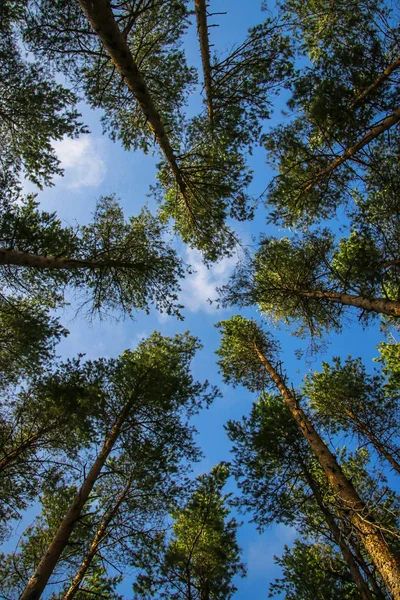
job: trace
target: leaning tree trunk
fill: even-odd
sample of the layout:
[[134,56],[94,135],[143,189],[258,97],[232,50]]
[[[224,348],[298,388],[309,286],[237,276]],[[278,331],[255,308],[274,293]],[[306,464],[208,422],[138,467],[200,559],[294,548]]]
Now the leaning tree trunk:
[[64,258],[39,255],[17,250],[12,250],[4,248],[0,248],[0,265],[11,265],[21,267],[25,267],[54,270],[64,270],[73,271],[78,269],[95,270],[110,268],[122,268],[134,270],[142,272],[149,268],[143,263],[128,262],[111,259],[88,259]]
[[185,202],[187,202],[187,189],[173,149],[170,142],[169,138],[142,74],[134,60],[127,43],[118,27],[113,14],[109,0],[78,0],[82,10],[89,21],[93,29],[100,39],[115,65],[122,76],[128,88],[141,108],[170,167],[178,187]]
[[383,133],[395,125],[400,121],[400,108],[396,108],[392,114],[385,118],[378,124],[373,127],[359,140],[351,147],[346,150],[340,157],[336,158],[333,162],[320,172],[310,178],[311,180],[301,189],[305,192],[311,190],[315,185],[328,176],[341,165],[351,158],[360,150],[369,144]]
[[359,104],[364,101],[367,95],[368,95],[380,86],[385,80],[389,78],[392,73],[400,67],[400,56],[394,61],[375,79],[376,80],[354,99],[349,108],[353,109]]
[[121,505],[124,501],[131,486],[131,480],[129,482],[121,493],[112,509],[106,516],[100,525],[92,542],[89,550],[70,586],[66,593],[61,600],[72,600],[78,591],[83,580],[92,562],[98,551],[99,546],[107,534],[108,527],[115,516],[118,512]]
[[74,527],[81,516],[82,510],[111,451],[120,433],[122,427],[131,410],[133,397],[125,406],[116,420],[109,435],[105,441],[101,450],[91,468],[82,485],[72,502],[52,541],[48,547],[40,562],[22,594],[19,600],[38,600],[40,597],[60,557],[68,542]]
[[379,528],[379,524],[373,523],[368,518],[369,511],[352,484],[345,476],[335,457],[321,438],[300,406],[297,398],[289,389],[282,378],[267,359],[255,343],[253,348],[268,374],[279,390],[284,401],[305,438],[308,442],[325,474],[330,486],[340,502],[342,510],[346,512],[350,521],[354,527],[356,534],[368,552],[381,575],[386,585],[393,595],[394,600],[400,600],[400,560],[390,550],[382,532]]
[[212,83],[210,59],[210,51],[208,35],[207,16],[206,0],[194,0],[197,26],[203,70],[204,84],[206,95],[209,121],[212,127],[213,121],[213,108],[212,87]]
[[362,575],[355,559],[349,547],[346,542],[342,532],[337,524],[333,515],[324,503],[319,487],[312,476],[297,449],[293,447],[300,465],[301,469],[322,514],[323,514],[325,521],[342,553],[344,559],[349,569],[351,575],[359,591],[362,600],[374,600],[372,593]]
[[382,298],[372,298],[372,299],[361,296],[357,296],[352,294],[328,291],[324,290],[296,290],[296,293],[301,296],[309,298],[315,298],[328,301],[329,302],[360,308],[364,310],[388,315],[394,317],[400,317],[400,301],[390,300]]

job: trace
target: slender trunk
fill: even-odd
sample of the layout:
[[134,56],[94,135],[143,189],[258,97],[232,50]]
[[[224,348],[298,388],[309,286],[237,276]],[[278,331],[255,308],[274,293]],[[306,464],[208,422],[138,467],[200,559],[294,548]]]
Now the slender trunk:
[[143,77],[115,20],[109,0],[78,0],[82,10],[110,56],[116,67],[123,77],[127,86],[141,108],[172,171],[181,193],[185,200],[186,187],[167,133]]
[[9,465],[11,463],[25,450],[29,448],[35,444],[39,440],[43,434],[43,431],[32,435],[28,437],[15,448],[11,452],[5,453],[4,458],[0,460],[0,472],[6,469]]
[[107,259],[95,260],[91,260],[68,258],[59,258],[34,254],[17,250],[12,250],[4,248],[0,248],[0,265],[11,265],[23,267],[33,267],[41,269],[50,269],[52,270],[59,269],[72,271],[78,269],[89,269],[94,270],[104,268],[124,268],[141,271],[141,272],[147,268],[143,263],[127,262]]
[[394,317],[400,317],[400,301],[390,300],[382,298],[375,298],[371,299],[361,296],[357,296],[352,294],[320,290],[294,290],[300,295],[304,297],[322,299],[331,302],[351,306],[365,310],[385,314]]
[[396,70],[400,67],[400,56],[395,61],[388,66],[376,79],[373,83],[354,99],[349,108],[354,109],[358,104],[364,100],[366,96],[376,89]]
[[197,26],[202,63],[204,82],[205,87],[208,111],[208,115],[211,126],[213,123],[213,108],[212,87],[212,83],[210,59],[210,51],[208,35],[207,18],[206,0],[194,0]]
[[22,594],[19,600],[38,600],[42,593],[63,551],[67,544],[74,527],[79,519],[83,508],[110,453],[119,435],[121,429],[132,407],[133,397],[128,403],[127,403],[114,423],[110,433],[105,441],[101,450],[91,468],[80,489],[73,500],[58,530]]
[[361,422],[357,418],[355,414],[349,410],[345,411],[348,416],[355,424],[359,429],[370,441],[379,453],[383,455],[394,469],[400,474],[400,465],[392,455],[386,448],[383,443],[378,440],[372,431]]
[[310,190],[319,182],[334,171],[338,167],[354,156],[357,152],[366,146],[371,142],[400,121],[400,108],[397,108],[392,114],[385,118],[378,124],[370,129],[355,145],[349,148],[339,157],[334,160],[331,164],[311,178],[312,180],[303,187],[303,191],[306,192]]
[[114,517],[117,513],[127,494],[131,486],[131,480],[129,482],[120,495],[112,509],[106,516],[102,523],[100,525],[93,540],[88,553],[82,563],[66,594],[63,596],[62,600],[71,600],[79,590],[79,588],[98,550],[100,544],[107,534],[107,530]]
[[351,575],[360,593],[362,600],[374,600],[370,590],[359,569],[355,559],[350,549],[345,540],[342,532],[337,524],[333,515],[325,504],[318,486],[306,466],[302,458],[295,448],[298,460],[306,480],[333,536],[342,553],[344,559],[349,569]]
[[399,558],[392,554],[382,533],[379,529],[379,525],[373,523],[368,517],[369,510],[359,496],[351,482],[345,476],[335,457],[323,441],[300,406],[296,397],[289,389],[282,378],[255,344],[254,349],[261,363],[279,390],[294,419],[311,448],[323,470],[334,493],[340,502],[342,510],[348,513],[350,521],[354,527],[357,535],[369,553],[389,590],[392,592],[394,600],[400,600],[400,563]]

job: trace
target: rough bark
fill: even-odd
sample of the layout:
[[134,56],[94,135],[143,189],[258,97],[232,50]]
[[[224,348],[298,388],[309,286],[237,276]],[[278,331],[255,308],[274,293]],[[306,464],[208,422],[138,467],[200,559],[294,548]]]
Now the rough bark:
[[0,265],[12,265],[22,267],[33,267],[41,269],[62,270],[73,271],[79,269],[96,270],[104,268],[123,268],[135,270],[142,272],[147,268],[145,264],[141,263],[129,262],[106,259],[89,260],[69,258],[61,258],[34,254],[17,250],[11,250],[4,248],[0,248]]
[[356,426],[370,441],[377,450],[377,451],[383,455],[394,469],[400,474],[400,465],[392,455],[387,449],[383,443],[378,440],[372,431],[359,420],[353,412],[347,409],[345,411],[349,418],[354,422]]
[[339,157],[334,160],[331,164],[311,178],[311,181],[302,188],[305,193],[310,190],[319,182],[326,177],[332,174],[334,170],[351,158],[360,150],[366,146],[383,133],[395,125],[400,121],[400,108],[397,108],[394,112],[368,131],[358,142],[348,149]]
[[112,509],[106,516],[100,525],[93,540],[89,550],[70,586],[66,593],[61,600],[72,600],[78,591],[83,580],[94,558],[98,551],[99,546],[105,537],[106,537],[108,528],[115,515],[117,514],[121,505],[124,501],[127,494],[131,486],[131,480],[121,493]]
[[319,488],[297,450],[294,448],[301,468],[305,478],[322,513],[326,523],[331,532],[336,543],[340,549],[344,559],[349,569],[351,575],[360,593],[362,600],[374,600],[373,595],[362,575],[354,557],[344,538],[343,533],[337,524],[333,515],[327,507],[324,502]]
[[182,196],[186,200],[186,187],[173,149],[168,136],[145,81],[114,18],[110,3],[106,0],[78,0],[82,10],[89,21],[93,29],[100,39],[115,65],[117,69],[123,77],[128,88],[138,103],[170,167]]
[[204,84],[206,94],[209,122],[213,125],[213,116],[212,81],[210,59],[210,51],[208,34],[207,17],[206,0],[194,0],[197,26],[203,70]]
[[394,600],[400,600],[400,559],[391,552],[379,526],[371,521],[368,516],[370,511],[360,497],[351,482],[345,476],[335,457],[323,441],[300,406],[296,397],[289,389],[282,378],[255,344],[253,348],[268,374],[279,390],[285,403],[289,409],[300,430],[307,441],[324,472],[331,488],[338,499],[341,509],[346,513],[355,530],[356,534],[370,555],[384,582],[393,595]]
[[360,547],[355,545],[353,539],[352,546],[352,550],[353,554],[364,573],[374,593],[375,600],[387,600],[387,597],[377,583],[375,575],[371,573],[371,571],[365,559],[360,550]]
[[352,294],[320,290],[294,290],[301,296],[311,298],[316,298],[326,300],[330,302],[351,306],[362,309],[366,311],[370,311],[388,315],[392,317],[400,317],[400,301],[390,300],[382,298],[374,298],[372,299],[361,296],[357,296]]
[[133,397],[121,411],[112,428],[109,435],[105,441],[101,450],[91,468],[82,485],[72,502],[52,541],[48,547],[40,562],[22,594],[19,600],[38,600],[41,596],[46,585],[63,551],[67,544],[74,527],[81,516],[82,510],[111,451],[120,433],[122,427],[131,410]]
[[363,92],[359,94],[351,104],[349,108],[353,109],[359,104],[364,101],[367,95],[379,87],[385,80],[389,78],[392,73],[400,67],[400,56],[395,61],[390,64],[375,80],[371,85],[366,88]]

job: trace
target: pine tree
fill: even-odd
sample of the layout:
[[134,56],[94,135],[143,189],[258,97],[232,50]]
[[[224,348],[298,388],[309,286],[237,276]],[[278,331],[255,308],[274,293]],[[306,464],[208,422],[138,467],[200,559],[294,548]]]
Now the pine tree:
[[[227,432],[233,444],[234,463],[233,470],[241,492],[237,502],[241,509],[251,513],[260,530],[263,530],[272,523],[282,523],[296,528],[301,535],[315,541],[328,539],[340,550],[353,582],[357,586],[361,599],[372,600],[372,595],[350,546],[347,519],[339,512],[335,498],[330,492],[326,478],[312,451],[293,420],[287,407],[278,396],[263,394],[253,406],[250,416],[239,422],[230,420],[227,425]],[[360,462],[356,463],[360,471]]]
[[178,280],[183,274],[182,265],[175,252],[163,238],[165,228],[144,208],[138,216],[125,221],[121,208],[113,197],[104,197],[99,200],[90,224],[78,227],[65,227],[54,213],[41,212],[35,199],[29,196],[24,202],[4,212],[0,221],[0,275],[4,286],[35,300],[39,296],[43,304],[52,307],[65,303],[65,290],[70,289],[83,296],[81,307],[89,306],[88,313],[105,313],[110,310],[129,314],[138,309],[148,310],[150,303],[154,303],[159,310],[179,314],[177,300]]
[[[326,229],[319,232],[306,232],[302,237],[286,238],[265,238],[253,258],[239,265],[229,283],[221,289],[221,300],[226,305],[252,306],[257,305],[262,312],[276,321],[298,326],[294,333],[303,337],[320,338],[327,332],[341,330],[349,309],[358,309],[360,320],[367,325],[373,316],[381,315],[388,321],[396,324],[400,315],[400,296],[397,248],[390,244],[391,237],[381,230],[380,236],[373,225],[363,221],[364,229],[355,230],[336,244],[334,235]],[[393,225],[393,235],[397,228],[398,223]],[[382,220],[382,230],[386,226]]]
[[228,496],[222,494],[222,489],[226,483],[229,473],[228,466],[221,464],[213,468],[209,474],[202,475],[197,478],[194,489],[184,506],[173,511],[172,516],[174,520],[170,539],[165,534],[150,548],[142,560],[146,566],[145,572],[140,573],[134,586],[135,598],[147,599],[154,598],[169,598],[177,600],[209,600],[213,598],[223,598],[230,599],[236,590],[231,579],[236,575],[244,576],[244,566],[240,561],[240,551],[236,539],[238,524],[234,519],[227,520],[230,511],[227,505]]
[[278,389],[294,420],[307,441],[324,472],[331,487],[341,505],[341,510],[350,513],[350,521],[358,533],[360,540],[370,555],[387,586],[395,598],[400,597],[400,561],[396,554],[391,552],[378,525],[368,517],[369,509],[357,492],[352,483],[345,475],[335,456],[321,438],[301,405],[298,397],[287,385],[285,376],[281,374],[276,362],[277,344],[254,322],[238,316],[219,324],[223,334],[221,346],[217,353],[220,357],[219,363],[225,380],[244,384],[251,390],[261,380],[270,380]]
[[16,28],[26,21],[26,2],[6,0],[2,4],[0,10],[0,141],[2,152],[0,170],[0,177],[12,177],[18,178],[21,172],[40,187],[44,184],[51,185],[53,176],[63,173],[52,145],[53,140],[61,140],[64,136],[75,137],[88,131],[79,120],[80,116],[75,107],[77,96],[70,90],[55,82],[41,63],[25,60],[22,54]]
[[391,389],[387,390],[387,381],[381,374],[369,375],[360,359],[353,359],[349,358],[343,363],[337,357],[331,365],[323,362],[323,371],[314,373],[306,379],[305,392],[310,401],[310,406],[315,410],[318,421],[329,430],[334,432],[341,431],[357,437],[360,444],[371,444],[382,458],[386,459],[394,470],[400,473],[399,449],[397,445],[398,429],[398,391]]
[[97,420],[92,423],[92,433],[102,444],[48,547],[21,595],[21,600],[40,597],[64,550],[100,475],[116,447],[135,448],[139,442],[155,440],[166,448],[173,447],[176,457],[189,460],[197,455],[192,438],[193,428],[188,425],[187,419],[203,405],[211,401],[217,393],[214,389],[207,390],[208,385],[195,382],[189,371],[190,362],[199,346],[198,341],[187,334],[178,335],[173,338],[164,338],[155,332],[151,337],[139,344],[138,349],[132,352],[127,351],[116,360],[89,362],[83,370],[89,386],[97,386],[98,405]]

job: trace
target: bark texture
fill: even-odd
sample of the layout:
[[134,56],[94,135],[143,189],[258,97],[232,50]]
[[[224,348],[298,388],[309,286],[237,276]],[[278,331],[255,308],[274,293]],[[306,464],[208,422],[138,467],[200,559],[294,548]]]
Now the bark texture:
[[208,34],[206,0],[194,0],[195,6],[196,19],[201,56],[205,90],[206,94],[208,113],[209,120],[212,126],[214,117],[213,112],[212,81],[210,59],[210,50]]
[[337,158],[327,167],[314,176],[313,176],[311,181],[303,187],[303,191],[307,192],[313,188],[318,183],[327,176],[331,175],[334,170],[351,158],[360,150],[366,146],[383,133],[395,125],[400,121],[400,108],[397,108],[394,112],[368,131],[358,142],[344,152],[341,156]]
[[110,56],[117,69],[123,77],[128,88],[140,106],[169,165],[182,195],[186,199],[186,186],[179,168],[175,154],[159,114],[144,79],[114,18],[110,3],[106,0],[78,0],[82,10]]
[[335,457],[323,441],[300,406],[296,397],[289,389],[282,378],[255,344],[254,350],[268,374],[279,390],[284,401],[305,438],[308,442],[324,472],[331,488],[338,499],[341,508],[347,515],[355,530],[356,534],[370,555],[384,582],[393,595],[394,600],[400,600],[400,559],[391,552],[379,526],[369,520],[368,516],[370,511],[360,497],[352,484],[345,476]]
[[131,486],[131,482],[129,482],[120,495],[117,500],[111,511],[110,510],[99,527],[93,540],[88,553],[82,563],[68,590],[61,600],[72,600],[78,591],[83,580],[94,558],[98,551],[99,546],[105,537],[106,537],[108,528],[115,515],[117,514],[121,505],[124,501],[127,494]]
[[362,93],[357,96],[350,106],[350,109],[352,109],[362,102],[363,102],[367,95],[368,95],[380,86],[385,80],[389,78],[392,73],[400,67],[400,56],[395,61],[390,64],[376,79],[372,84],[365,89]]
[[388,315],[392,317],[400,317],[400,301],[390,300],[382,298],[373,298],[373,299],[346,293],[334,292],[322,290],[295,290],[298,294],[304,297],[323,299],[331,302],[363,309],[363,310],[375,312]]
[[81,515],[83,508],[110,453],[111,452],[123,425],[130,412],[133,400],[131,400],[122,410],[115,422],[108,437],[105,441],[101,450],[83,483],[72,502],[58,530],[22,594],[19,600],[38,600],[41,596],[48,581],[63,551],[67,544],[74,527]]
[[344,559],[349,569],[351,575],[359,591],[362,600],[374,600],[372,593],[362,575],[355,559],[349,547],[346,542],[342,532],[337,524],[333,515],[324,502],[319,488],[298,452],[297,454],[298,460],[305,478],[322,513],[324,517],[325,521],[342,553]]
[[95,270],[105,268],[123,268],[135,270],[142,272],[147,268],[143,263],[128,262],[108,259],[92,260],[69,258],[62,258],[32,254],[30,253],[17,250],[11,250],[4,248],[0,248],[0,265],[12,265],[22,267],[33,267],[41,269],[62,270],[73,271],[79,269]]

